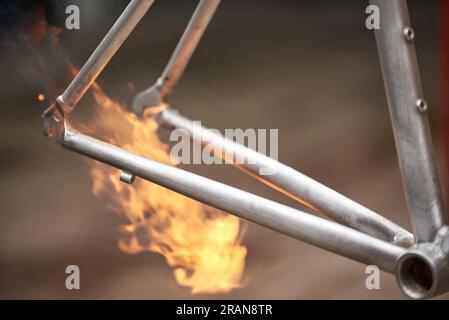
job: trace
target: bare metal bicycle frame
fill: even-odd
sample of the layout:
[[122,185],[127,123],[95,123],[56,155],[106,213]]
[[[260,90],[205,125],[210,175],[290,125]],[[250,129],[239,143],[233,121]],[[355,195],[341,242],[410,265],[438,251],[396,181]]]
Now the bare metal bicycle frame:
[[[145,158],[85,135],[71,128],[65,117],[75,106],[151,6],[155,0],[132,0],[120,17],[61,96],[43,114],[44,132],[64,147],[122,170],[121,180],[130,183],[135,176],[145,179],[227,212],[343,256],[363,263],[376,265],[385,271],[396,275],[399,286],[406,295],[412,298],[428,298],[449,291],[449,230],[444,212],[427,115],[427,105],[423,97],[414,44],[414,32],[411,26],[406,0],[371,0],[380,10],[380,29],[375,32],[406,197],[414,228],[414,235],[387,219],[299,172],[287,166],[207,129],[202,130],[200,142],[211,144],[218,150],[229,151],[252,160],[238,167],[244,172],[257,177],[278,191],[302,202],[314,210],[326,214],[336,222],[327,220],[183,170]],[[145,108],[161,105],[164,99],[179,79],[221,0],[201,0],[167,66],[156,84],[136,96],[132,109],[140,116]],[[163,127],[191,130],[193,122],[168,108],[158,110],[158,121]],[[259,176],[259,168],[271,168],[274,175]]]

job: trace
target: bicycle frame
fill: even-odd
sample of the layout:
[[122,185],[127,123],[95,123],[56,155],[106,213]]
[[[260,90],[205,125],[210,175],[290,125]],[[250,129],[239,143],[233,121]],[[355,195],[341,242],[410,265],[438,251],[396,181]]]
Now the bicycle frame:
[[[43,114],[44,132],[65,148],[100,161],[123,171],[119,179],[130,184],[135,176],[145,179],[227,212],[335,253],[366,264],[375,264],[385,271],[395,274],[400,288],[410,298],[429,298],[449,290],[449,228],[445,219],[426,110],[427,106],[423,97],[413,40],[414,32],[410,24],[406,0],[372,0],[371,3],[379,7],[381,14],[380,29],[375,32],[397,149],[406,197],[414,228],[416,239],[407,231],[370,210],[287,166],[238,144],[224,141],[220,135],[205,135],[209,140],[224,148],[235,150],[256,160],[256,165],[243,167],[243,171],[255,175],[262,164],[278,169],[274,175],[261,177],[272,187],[295,198],[300,199],[347,226],[315,216],[186,171],[145,158],[85,135],[71,128],[65,117],[75,106],[154,1],[150,0],[132,0],[128,6],[63,94]],[[189,55],[182,58],[183,66],[171,75],[178,81],[204,30],[189,38],[188,34],[193,28],[188,28],[175,52],[186,45],[194,45]],[[166,109],[159,112],[159,123],[174,127],[186,128],[190,121]],[[205,28],[218,4],[218,0],[201,0],[198,7],[210,9],[196,11],[189,26],[204,13],[207,22]]]

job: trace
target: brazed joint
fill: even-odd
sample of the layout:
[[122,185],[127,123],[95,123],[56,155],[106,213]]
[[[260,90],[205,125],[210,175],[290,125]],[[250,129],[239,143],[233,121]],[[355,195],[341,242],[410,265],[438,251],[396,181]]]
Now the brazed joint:
[[448,257],[449,251],[449,226],[443,226],[436,235],[434,242],[419,243],[410,249],[403,255],[399,258],[396,269],[396,275],[399,286],[404,293],[411,298],[418,299],[430,298],[449,290],[449,262]]
[[62,110],[58,104],[58,102],[56,102],[43,112],[41,116],[43,123],[43,134],[48,137],[56,139],[57,142],[59,142],[63,139],[63,135],[65,130],[65,125],[64,114]]

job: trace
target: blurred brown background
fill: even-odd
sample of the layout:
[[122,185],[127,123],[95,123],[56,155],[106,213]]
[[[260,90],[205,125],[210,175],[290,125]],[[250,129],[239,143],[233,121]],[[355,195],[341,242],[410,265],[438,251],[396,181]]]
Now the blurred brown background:
[[[206,126],[217,128],[279,128],[281,161],[324,183],[410,229],[401,184],[373,33],[365,29],[365,1],[346,1],[224,0],[170,101],[174,107],[193,119],[201,119]],[[7,45],[1,44],[0,57],[0,263],[0,298],[137,299],[219,298],[230,299],[403,299],[393,276],[382,272],[380,290],[369,291],[365,287],[365,266],[250,223],[244,239],[248,252],[244,277],[245,286],[228,294],[192,295],[188,289],[178,286],[163,258],[155,254],[125,255],[116,247],[117,229],[123,221],[105,203],[92,195],[88,166],[81,156],[63,150],[42,136],[40,118],[44,105],[35,98],[42,89],[39,83],[34,85],[20,69],[20,60]],[[140,90],[153,83],[161,72],[195,8],[197,1],[157,1],[100,77],[99,82],[110,96],[127,102],[132,98],[128,83]],[[48,22],[63,27],[65,5],[78,4],[81,11],[81,31],[62,30],[61,41],[71,62],[80,68],[126,5],[127,1],[43,1]],[[439,86],[438,1],[410,1],[411,16],[417,35],[417,49],[426,97],[429,102],[438,152]],[[188,169],[252,192],[303,209],[297,204],[227,166],[211,167],[194,166]],[[81,291],[65,290],[65,266],[75,264],[81,268]],[[80,115],[89,106],[84,100],[79,109]],[[61,81],[60,90],[68,84]]]

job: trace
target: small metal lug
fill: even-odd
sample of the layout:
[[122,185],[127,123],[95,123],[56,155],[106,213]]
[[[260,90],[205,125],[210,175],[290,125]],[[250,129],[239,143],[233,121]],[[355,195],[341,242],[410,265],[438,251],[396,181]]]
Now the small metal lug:
[[136,177],[132,174],[128,172],[124,171],[122,171],[120,175],[120,181],[121,181],[128,184],[132,184],[134,182],[135,178]]
[[416,102],[416,106],[418,110],[422,113],[425,113],[427,111],[428,107],[428,106],[427,102],[423,99],[418,99]]
[[412,42],[413,41],[415,37],[415,33],[413,29],[414,28],[409,27],[405,27],[407,28],[404,28],[404,32],[403,33],[405,38],[408,42]]

